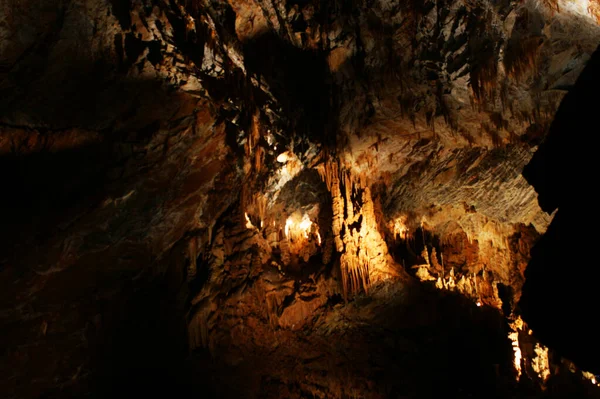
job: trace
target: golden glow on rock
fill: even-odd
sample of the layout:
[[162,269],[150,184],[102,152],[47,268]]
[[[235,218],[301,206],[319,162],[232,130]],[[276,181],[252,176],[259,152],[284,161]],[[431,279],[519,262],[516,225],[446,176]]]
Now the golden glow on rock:
[[311,220],[309,214],[296,211],[287,218],[284,227],[285,238],[280,244],[282,255],[282,260],[286,265],[294,256],[307,262],[311,256],[315,255],[321,245],[321,238],[319,232],[319,226]]
[[286,163],[290,157],[288,153],[286,152],[285,152],[278,155],[277,160],[280,163]]
[[402,216],[391,222],[389,227],[393,232],[396,239],[400,238],[402,239],[406,239],[408,235],[409,230],[407,226],[406,225],[406,217]]
[[532,361],[532,366],[533,370],[537,373],[542,382],[545,383],[548,378],[550,374],[549,362],[548,353],[548,348],[536,342],[535,350],[536,356]]
[[252,224],[250,219],[247,213],[244,213],[244,214],[246,221],[246,225],[245,225],[247,229],[251,229],[254,228],[254,225]]
[[[302,238],[309,238],[309,234],[311,230],[313,223],[307,214],[304,214],[300,220],[299,215],[295,213],[287,218],[285,226],[285,234],[288,239],[292,241],[296,241]],[[320,235],[319,237],[319,244],[320,242]]]
[[568,1],[561,1],[559,10],[564,11],[572,13],[584,18],[592,19],[596,23],[600,23],[599,4],[598,0],[572,0]]
[[514,354],[514,366],[517,373],[517,380],[519,380],[522,373],[521,363],[522,355],[519,342],[519,331],[523,331],[524,322],[519,315],[516,320],[512,323],[510,323],[510,327],[512,331],[507,335],[511,342]]
[[[429,268],[427,264],[423,264],[423,265],[412,266],[417,269],[416,276],[421,281],[436,281],[436,278],[431,275],[429,271]],[[441,285],[442,284],[440,279],[439,281]]]
[[285,230],[285,235],[288,239],[290,235],[290,229],[292,225],[293,221],[292,223],[291,217],[287,219],[286,222],[284,232]]
[[518,336],[518,332],[511,332],[508,336],[511,341],[514,354],[514,361],[513,361],[515,369],[517,372],[517,379],[519,379],[521,375],[521,361],[522,357],[521,350],[519,345]]
[[593,384],[599,386],[600,386],[600,385],[596,379],[595,375],[592,373],[584,371],[582,371],[582,376],[587,379]]
[[480,291],[478,287],[481,283],[481,278],[474,274],[456,274],[453,267],[447,272],[444,268],[443,257],[440,253],[440,259],[439,261],[434,247],[431,253],[425,247],[421,255],[425,259],[426,263],[411,267],[417,269],[416,276],[421,281],[436,281],[435,287],[440,290],[444,289],[452,291],[457,291],[465,296],[475,300],[478,307],[483,305]]
[[389,253],[385,241],[378,230],[377,218],[371,193],[366,174],[358,172],[336,162],[326,162],[315,167],[331,194],[333,215],[332,230],[336,251],[340,253],[340,265],[343,291],[345,299],[362,291],[368,293],[369,285],[399,275],[394,268],[395,263]]
[[305,238],[308,238],[308,233],[313,223],[312,222],[305,213],[299,225],[299,229],[304,233]]

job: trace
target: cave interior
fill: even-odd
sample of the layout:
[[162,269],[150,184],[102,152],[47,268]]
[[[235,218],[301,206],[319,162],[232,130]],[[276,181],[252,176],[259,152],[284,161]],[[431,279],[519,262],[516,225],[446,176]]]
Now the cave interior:
[[600,0],[45,0],[1,0],[0,5],[0,161],[2,222],[0,229],[0,398],[206,397],[219,398],[600,398],[600,329],[596,322],[600,270],[594,248],[596,144],[580,144],[574,135],[596,130],[600,98]]

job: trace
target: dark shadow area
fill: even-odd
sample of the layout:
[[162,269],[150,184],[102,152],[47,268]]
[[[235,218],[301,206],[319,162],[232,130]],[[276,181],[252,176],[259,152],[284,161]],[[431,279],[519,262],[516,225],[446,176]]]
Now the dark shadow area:
[[185,263],[180,254],[185,250],[186,242],[182,240],[170,250],[170,255],[156,267],[162,272],[158,279],[150,273],[143,278],[143,285],[127,282],[119,296],[108,301],[100,300],[96,306],[102,309],[102,316],[97,322],[95,333],[91,334],[93,346],[93,389],[94,397],[103,398],[139,397],[144,396],[154,397],[161,396],[168,397],[184,384],[182,377],[182,363],[188,352],[186,324],[184,314],[184,303],[186,298]]
[[[67,1],[56,6],[41,4],[28,10],[27,3],[19,6],[31,14],[31,24],[40,23],[40,30],[19,28],[15,36],[36,32],[31,45],[12,67],[0,70],[0,135],[0,169],[2,221],[0,225],[0,258],[2,313],[0,320],[0,367],[4,375],[0,382],[1,397],[154,397],[159,393],[168,398],[174,386],[180,386],[178,370],[187,352],[186,327],[178,295],[181,285],[169,282],[170,274],[160,276],[151,254],[139,252],[147,238],[123,223],[150,223],[155,195],[132,205],[120,214],[113,201],[144,184],[145,177],[159,175],[179,130],[180,117],[192,117],[196,101],[158,75],[136,73],[163,60],[163,49],[158,41],[142,41],[141,36],[116,34],[100,55],[85,47],[93,42],[79,36],[78,26],[94,25],[84,10]],[[60,272],[37,275],[58,266],[53,251],[68,253],[66,235],[78,236],[90,226],[99,228],[100,233],[88,236],[77,254],[87,258]],[[202,62],[203,30],[185,46],[181,39],[186,30],[177,5],[177,10],[167,14],[178,45],[188,52],[187,57]],[[132,1],[114,1],[113,10],[122,25],[129,27]],[[107,251],[90,254],[108,242]],[[105,200],[112,203],[104,212],[101,205]],[[73,370],[74,374],[64,377],[64,370]],[[36,20],[40,14],[51,22]],[[39,330],[38,322],[46,326],[43,333]],[[139,270],[151,270],[141,278]],[[75,44],[65,50],[65,42]],[[159,137],[167,129],[170,133]]]
[[92,205],[98,201],[104,188],[105,167],[110,158],[111,146],[101,143],[62,152],[41,152],[35,154],[0,156],[0,177],[4,189],[0,201],[0,206],[4,213],[0,237],[3,243],[2,248],[10,251],[14,249],[12,245],[23,242],[43,243],[64,220],[67,213],[73,213]]
[[[291,132],[295,132],[299,138],[308,139],[310,142],[331,145],[335,144],[335,136],[334,103],[331,78],[326,58],[327,54],[319,50],[302,50],[284,41],[272,31],[244,44],[244,50],[246,66],[251,74],[262,75],[266,81],[271,92],[278,101],[283,109],[281,113],[289,118]],[[302,153],[308,148],[299,148],[298,153]]]
[[[57,233],[65,229],[80,215],[88,209],[95,207],[108,196],[122,191],[136,183],[136,176],[145,173],[150,165],[143,159],[148,149],[144,149],[172,112],[181,106],[181,101],[173,98],[156,82],[121,79],[105,90],[115,96],[112,101],[121,105],[104,111],[109,113],[104,123],[112,127],[96,133],[83,130],[77,125],[79,116],[55,115],[62,121],[58,124],[72,127],[56,130],[45,128],[14,127],[17,134],[11,148],[10,152],[0,155],[0,179],[3,189],[0,198],[0,206],[3,211],[3,220],[0,229],[0,263],[10,255],[18,259],[21,246],[25,249],[44,244]],[[77,102],[78,98],[63,93],[52,99],[55,104],[66,106],[71,102]],[[93,104],[96,98],[94,93],[88,93],[88,103]],[[80,86],[86,81],[79,81]]]
[[[277,339],[285,338],[275,350],[269,347],[231,343],[233,347],[194,351],[182,369],[184,384],[173,388],[174,392],[201,392],[205,398],[349,397],[416,398],[450,397],[463,398],[598,398],[598,389],[564,367],[553,371],[545,391],[524,375],[518,383],[513,365],[513,352],[507,336],[509,328],[503,315],[492,307],[477,307],[472,301],[457,294],[436,290],[432,287],[406,287],[382,300],[376,291],[371,297],[359,296],[343,307],[337,306],[326,311],[328,320],[335,313],[343,315],[344,324],[329,326],[329,333],[323,335],[322,330],[307,328],[296,334],[281,332]],[[233,363],[228,351],[238,354]]]
[[547,137],[524,170],[523,175],[535,188],[539,195],[539,203],[547,213],[559,208],[546,233],[532,250],[532,257],[526,272],[526,279],[520,304],[524,317],[541,341],[584,369],[600,373],[600,347],[597,340],[600,335],[600,326],[597,322],[598,300],[598,284],[600,277],[595,237],[592,232],[597,220],[596,182],[598,172],[596,139],[598,111],[600,107],[600,51],[596,50],[573,88],[565,97],[558,110]]
[[410,236],[405,239],[400,237],[395,237],[393,232],[389,232],[385,235],[387,244],[391,254],[395,261],[403,265],[407,269],[414,265],[427,263],[430,259],[424,259],[422,253],[426,246],[428,246],[428,252],[434,247],[439,248],[439,238],[431,234],[430,232],[419,227],[416,230],[413,236]]
[[[473,302],[458,295],[445,293],[424,287],[409,294],[401,294],[381,302],[369,297],[358,297],[347,305],[346,315],[350,328],[341,327],[326,337],[307,330],[270,353],[266,348],[245,348],[244,358],[237,365],[228,364],[218,353],[211,356],[203,351],[194,352],[188,361],[186,392],[210,392],[206,397],[234,398],[239,397],[328,397],[327,393],[344,397],[370,397],[409,398],[450,397],[519,397],[515,373],[512,367],[512,349],[506,336],[508,328],[502,315],[492,308],[477,308]],[[348,381],[370,381],[359,388],[349,386]],[[320,353],[318,357],[304,358],[303,351]],[[354,306],[362,308],[353,316]],[[324,396],[314,395],[314,389],[321,392]]]

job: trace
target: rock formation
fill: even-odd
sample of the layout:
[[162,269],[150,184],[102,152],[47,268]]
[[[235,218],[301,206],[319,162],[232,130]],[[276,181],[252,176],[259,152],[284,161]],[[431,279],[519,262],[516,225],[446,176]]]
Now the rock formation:
[[[592,147],[579,138],[595,114],[600,30],[600,3],[595,0],[294,1],[290,0],[3,0],[0,4],[0,161],[3,219],[0,228],[0,392],[7,398],[119,397],[143,395],[229,397],[488,397],[598,396],[596,377],[600,364],[584,348],[595,343],[595,329],[579,315],[561,308],[561,279],[576,292],[580,279],[585,301],[592,304],[595,280],[567,270],[566,264],[593,264],[591,239],[581,229],[584,218],[570,192],[590,202],[594,195],[573,176],[582,175],[592,187]],[[553,334],[555,308],[567,321]],[[572,344],[584,336],[583,349]]]

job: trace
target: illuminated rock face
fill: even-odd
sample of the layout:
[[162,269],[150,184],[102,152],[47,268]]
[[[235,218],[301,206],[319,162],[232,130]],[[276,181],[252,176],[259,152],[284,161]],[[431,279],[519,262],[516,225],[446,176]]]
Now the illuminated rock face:
[[333,162],[318,166],[319,173],[326,184],[332,196],[333,216],[332,228],[334,237],[336,250],[341,254],[340,261],[344,298],[364,291],[368,293],[368,289],[371,284],[398,275],[398,268],[388,252],[387,246],[379,231],[370,190],[365,180],[365,176],[354,176],[351,170],[346,170],[340,167],[337,163]]
[[[483,396],[509,380],[502,394],[512,398],[517,370],[540,386],[558,376],[555,370],[575,367],[539,343],[519,317],[519,302],[532,247],[552,222],[552,206],[539,206],[536,191],[521,175],[547,131],[566,92],[570,90],[600,40],[598,1],[353,1],[292,1],[242,0],[47,1],[5,0],[0,7],[0,164],[3,191],[0,204],[5,211],[0,231],[0,341],[7,346],[0,367],[0,391],[8,397],[136,396],[181,386],[217,397],[384,397]],[[191,369],[185,384],[178,378]]]

